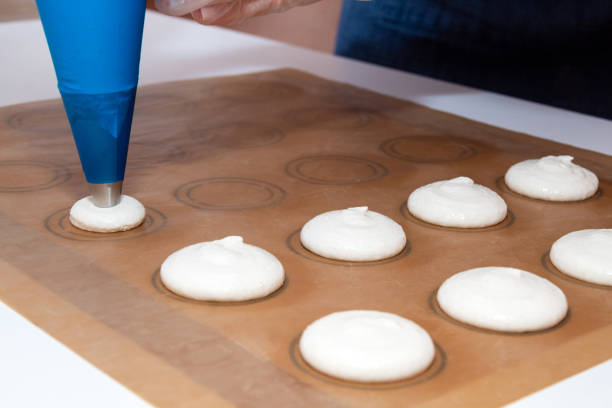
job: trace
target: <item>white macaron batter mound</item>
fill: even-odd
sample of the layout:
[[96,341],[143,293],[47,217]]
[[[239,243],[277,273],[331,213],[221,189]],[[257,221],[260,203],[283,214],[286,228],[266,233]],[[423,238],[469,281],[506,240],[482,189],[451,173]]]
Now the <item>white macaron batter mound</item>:
[[475,183],[470,177],[458,177],[448,180],[438,181],[418,188],[409,195],[407,206],[411,214],[420,219],[432,224],[449,227],[466,228],[480,228],[494,225],[499,223],[505,219],[507,214],[507,206],[504,200],[494,191],[484,186]]
[[515,164],[508,169],[504,179],[507,186],[512,190],[520,194],[533,198],[550,201],[577,201],[586,199],[594,195],[598,189],[599,181],[596,175],[591,171],[573,163],[573,157],[565,154],[560,156],[547,156],[537,159],[523,161]]
[[568,305],[564,293],[553,283],[532,273],[519,269],[504,267],[481,267],[460,272],[447,279],[437,291],[437,301],[442,310],[450,316],[459,321],[475,326],[492,330],[508,332],[525,332],[542,330],[556,325],[567,315]]
[[363,310],[352,310],[329,314],[311,323],[302,333],[299,343],[299,350],[305,361],[315,369],[333,377],[351,381],[364,382],[381,382],[396,381],[414,376],[426,370],[433,362],[435,355],[434,343],[428,333],[416,323],[395,314],[377,311]]
[[108,233],[122,231],[126,231],[137,227],[144,221],[145,215],[145,207],[138,200],[126,195],[121,195],[120,199],[117,205],[105,208],[97,207],[92,201],[90,196],[78,200],[71,208],[69,217],[71,224],[80,229],[95,232]]
[[550,252],[550,258],[555,267],[564,273],[577,279],[593,283],[612,286],[612,229],[586,229],[569,233],[558,239],[552,246]]
[[219,301],[244,301],[264,297],[275,291],[283,285],[285,278],[284,268],[280,262],[275,256],[263,249],[243,242],[243,238],[239,236],[229,236],[219,240],[199,243],[185,247],[171,254],[161,265],[160,276],[164,285],[173,292],[182,296],[196,300]]
[[347,209],[331,211],[318,215],[306,223],[301,230],[300,239],[303,246],[312,252],[326,258],[339,260],[360,262],[365,261],[374,261],[392,257],[402,251],[406,244],[406,237],[402,227],[390,218],[377,212],[371,211],[366,207],[355,207]]

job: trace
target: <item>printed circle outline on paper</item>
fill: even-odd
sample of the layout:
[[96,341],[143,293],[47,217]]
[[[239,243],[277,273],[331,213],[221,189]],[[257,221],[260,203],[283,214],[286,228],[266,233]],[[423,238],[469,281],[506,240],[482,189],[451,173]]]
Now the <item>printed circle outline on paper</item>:
[[450,227],[433,224],[418,218],[409,211],[406,201],[403,201],[400,207],[400,213],[404,219],[414,224],[424,227],[436,230],[465,233],[474,233],[495,231],[508,228],[514,224],[516,218],[513,212],[509,209],[507,209],[507,215],[502,221],[494,225],[485,227],[469,228]]
[[124,240],[137,238],[154,233],[161,229],[167,223],[167,217],[160,211],[151,207],[146,206],[145,218],[142,224],[135,228],[127,231],[108,233],[101,233],[82,230],[74,226],[70,223],[69,216],[70,208],[64,208],[56,211],[47,217],[44,222],[45,228],[52,234],[62,238],[77,241],[99,242]]
[[430,294],[428,301],[429,306],[432,312],[437,316],[448,322],[460,327],[474,331],[489,334],[514,337],[521,336],[531,336],[543,334],[556,330],[563,327],[569,322],[571,310],[568,306],[566,316],[558,323],[551,327],[540,330],[523,332],[518,332],[500,331],[484,328],[460,321],[447,314],[439,305],[437,299],[437,295],[438,287]]
[[366,261],[362,262],[346,261],[337,260],[323,257],[305,248],[301,243],[300,236],[301,228],[294,231],[286,238],[285,242],[288,248],[294,253],[311,261],[335,266],[348,267],[368,267],[382,265],[398,261],[407,256],[412,251],[412,246],[409,240],[406,240],[406,245],[399,253],[391,257],[375,261]]
[[[388,169],[379,163],[370,160],[352,156],[332,155],[322,156],[308,156],[302,157],[292,160],[285,165],[285,173],[296,179],[313,184],[336,185],[342,185],[359,184],[378,180],[388,175]],[[320,176],[310,175],[309,176],[307,166],[314,166],[315,170],[322,164],[327,164],[331,162],[342,163],[361,166],[361,170],[365,169],[367,174],[364,176],[360,176],[349,178],[339,178],[333,179],[339,174],[337,170],[331,169],[332,177],[325,178]]]
[[255,123],[245,122],[233,122],[235,123],[225,124],[205,129],[199,131],[195,130],[190,132],[192,140],[198,138],[198,133],[202,134],[200,141],[208,146],[236,149],[242,149],[266,146],[280,142],[284,139],[285,134],[279,129],[268,126]]
[[13,129],[24,132],[45,133],[50,133],[71,134],[70,124],[63,108],[60,105],[55,107],[39,107],[15,113],[8,117],[6,121],[7,125]]
[[[266,207],[277,204],[284,200],[286,193],[282,188],[269,182],[253,179],[237,177],[219,177],[217,178],[207,178],[195,180],[186,183],[175,189],[174,195],[177,200],[182,203],[193,208],[204,210],[239,210]],[[237,202],[218,202],[220,203],[202,201],[196,198],[197,190],[208,185],[213,187],[220,186],[227,188],[228,186],[237,191],[233,191],[233,196],[241,196],[241,192],[250,188],[252,192],[261,196],[256,201],[252,202],[241,200]],[[222,196],[227,196],[226,191]],[[217,194],[210,194],[211,197]]]
[[130,143],[127,164],[127,169],[138,169],[155,167],[172,163],[184,160],[187,154],[180,148],[169,144],[136,142],[134,141]]
[[[71,173],[68,168],[48,162],[29,160],[8,160],[4,161],[0,161],[0,170],[4,173],[7,171],[2,167],[13,167],[13,170],[18,167],[25,167],[24,171],[18,172],[29,176],[38,173],[37,176],[41,176],[41,181],[26,183],[12,186],[0,184],[0,193],[7,193],[30,192],[43,190],[55,187],[68,181],[71,177]],[[40,174],[41,172],[47,174]]]
[[542,265],[546,271],[557,277],[569,282],[590,288],[608,290],[612,290],[612,286],[604,285],[578,279],[570,275],[568,275],[559,270],[552,262],[550,258],[550,249],[542,255],[540,259]]
[[288,112],[285,116],[285,120],[291,124],[303,127],[309,127],[328,130],[357,129],[367,126],[373,119],[377,112],[372,110],[352,107],[328,107],[326,108],[306,108]]
[[[466,140],[459,138],[444,136],[438,136],[416,135],[414,136],[401,136],[383,141],[379,146],[379,150],[389,156],[400,160],[418,163],[440,163],[464,160],[475,156],[478,152],[476,148]],[[405,150],[415,150],[421,153],[415,154],[406,152]],[[434,156],[433,154],[441,148],[445,148],[443,152],[437,152]]]
[[134,136],[145,138],[147,143],[151,141],[150,134],[163,132],[167,134],[171,137],[176,134],[178,129],[182,127],[184,122],[190,120],[192,112],[195,110],[196,103],[186,97],[176,94],[149,92],[145,86],[141,93],[140,89],[136,99],[132,124],[131,141],[135,140]]
[[268,101],[273,98],[278,99],[291,98],[299,96],[303,94],[303,90],[299,87],[295,85],[280,81],[270,80],[256,80],[254,81],[238,81],[218,84],[214,86],[208,91],[212,97],[222,99],[228,99],[234,101],[247,102]]
[[447,356],[445,351],[438,343],[434,341],[435,352],[434,359],[430,366],[424,371],[412,377],[391,382],[373,383],[363,383],[341,379],[330,376],[317,370],[304,360],[299,350],[300,333],[297,337],[293,339],[289,346],[289,356],[294,365],[302,372],[320,381],[340,387],[347,388],[376,391],[382,391],[416,386],[434,379],[443,371],[447,364]]
[[181,107],[192,104],[192,101],[182,96],[175,94],[153,91],[149,92],[146,87],[141,89],[137,94],[135,102],[135,110],[142,111],[146,114],[151,114],[151,110],[158,111],[154,113],[164,113],[166,119],[169,113],[168,109],[170,107],[174,108]]
[[200,300],[193,299],[182,296],[173,292],[164,285],[160,275],[160,268],[157,268],[153,273],[151,277],[151,284],[157,292],[164,296],[181,302],[192,304],[198,304],[204,306],[242,306],[262,302],[276,297],[285,291],[289,283],[289,279],[285,271],[285,279],[282,285],[273,292],[264,297],[241,301],[222,301]]

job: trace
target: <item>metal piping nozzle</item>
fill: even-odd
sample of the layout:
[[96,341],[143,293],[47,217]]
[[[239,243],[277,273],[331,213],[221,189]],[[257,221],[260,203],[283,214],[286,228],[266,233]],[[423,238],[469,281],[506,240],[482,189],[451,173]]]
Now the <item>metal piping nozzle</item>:
[[92,201],[98,207],[106,208],[115,206],[119,203],[122,191],[123,180],[111,183],[97,184],[88,183]]

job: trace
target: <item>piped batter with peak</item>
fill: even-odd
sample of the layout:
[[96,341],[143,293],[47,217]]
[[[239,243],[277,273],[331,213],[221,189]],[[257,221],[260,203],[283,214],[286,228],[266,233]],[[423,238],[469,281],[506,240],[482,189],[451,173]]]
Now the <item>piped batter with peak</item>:
[[550,201],[574,201],[583,200],[592,196],[596,193],[599,183],[598,177],[591,171],[573,163],[574,157],[567,155],[547,156],[537,159],[523,161],[515,164],[508,169],[505,175],[505,183],[512,190],[518,193],[532,198]]
[[401,226],[387,216],[370,210],[365,206],[331,211],[318,215],[307,222],[301,230],[300,238],[303,246],[312,252],[323,257],[337,260],[361,262],[366,261],[375,261],[395,256],[403,250],[407,242],[405,234]]
[[409,195],[407,206],[411,214],[420,219],[432,224],[449,227],[466,228],[478,228],[490,226],[497,224],[504,220],[507,214],[507,206],[504,200],[494,191],[484,186],[475,183],[470,177],[458,177],[448,180],[438,181],[418,188]]
[[285,278],[284,268],[276,257],[264,249],[244,243],[241,236],[229,236],[219,240],[198,243],[180,249],[168,256],[161,266],[160,275],[163,284],[174,293],[191,299],[211,301],[243,301],[265,297],[278,289],[283,285]]

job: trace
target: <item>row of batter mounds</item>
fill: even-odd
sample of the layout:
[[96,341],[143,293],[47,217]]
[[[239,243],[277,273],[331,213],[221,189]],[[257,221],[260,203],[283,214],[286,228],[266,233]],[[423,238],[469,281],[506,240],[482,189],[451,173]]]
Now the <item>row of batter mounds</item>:
[[[194,180],[181,185],[175,190],[174,195],[178,201],[193,208],[207,210],[240,210],[265,207],[281,203],[287,194],[281,187],[268,182],[254,179],[235,177],[220,177]],[[350,185],[375,181],[383,178],[389,173],[388,169],[380,164],[368,159],[350,156],[329,155],[302,157],[292,160],[285,165],[285,173],[291,177],[307,183],[329,185]],[[72,177],[69,168],[47,162],[28,160],[0,161],[0,168],[5,176],[4,185],[0,184],[0,193],[18,193],[38,191],[55,187],[68,181]],[[412,216],[402,204],[401,213],[404,218],[417,224],[438,228],[467,232],[477,232],[508,227],[514,222],[514,214],[510,211],[503,222],[494,226],[484,228],[470,229],[435,227]],[[586,200],[570,202],[543,201],[529,198],[514,192],[508,188],[501,177],[496,180],[496,185],[502,193],[547,204],[560,205],[568,205],[593,201],[603,196],[604,192],[600,187],[594,195]]]
[[[283,200],[285,193],[282,189],[272,184],[249,179],[235,178],[216,178],[201,180],[185,184],[175,191],[175,196],[177,200],[195,209],[225,211],[254,209],[276,204]],[[131,239],[156,232],[166,224],[167,218],[160,210],[147,206],[145,221],[138,227],[128,231],[122,232],[103,234],[86,231],[73,227],[69,220],[69,208],[65,208],[55,211],[45,219],[44,223],[47,229],[55,235],[66,239],[98,242]],[[299,230],[295,230],[287,239],[287,246],[298,255],[322,263],[347,266],[374,266],[396,261],[406,256],[412,250],[409,241],[401,253],[388,259],[372,262],[358,262],[352,263],[336,261],[321,257],[303,248],[299,240]],[[463,233],[472,233],[494,231],[510,227],[514,222],[515,218],[513,213],[509,211],[506,218],[499,224],[485,228],[467,229],[443,227],[427,223],[417,219],[405,209],[406,205],[403,201],[399,207],[399,212],[404,219],[420,226],[436,230]],[[234,202],[204,201],[208,194],[197,189],[207,186],[218,186],[222,189],[226,189],[229,184],[242,193],[247,189],[251,189],[260,196],[261,200],[257,202],[243,202],[241,194],[232,195],[238,199]]]
[[[160,210],[150,207],[146,207],[146,216],[144,221],[140,226],[129,231],[103,234],[86,231],[74,227],[69,220],[69,208],[65,208],[55,211],[45,219],[44,224],[47,230],[54,235],[65,239],[78,241],[101,242],[133,239],[158,232],[167,224],[167,217]],[[322,257],[308,250],[302,245],[299,237],[300,229],[295,229],[285,240],[287,247],[295,254],[310,261],[333,266],[348,267],[373,267],[399,261],[409,255],[414,245],[408,240],[405,247],[399,254],[383,260],[368,262],[351,262],[334,260]],[[405,210],[405,203],[401,203],[399,210],[400,215],[406,220],[422,227],[446,232],[469,233],[496,231],[509,227],[514,223],[515,217],[513,213],[509,211],[505,220],[498,224],[490,227],[474,229],[463,229],[438,226],[424,222],[415,218]],[[249,179],[206,179],[204,184],[215,184],[228,182],[232,184],[240,185],[240,189],[248,186],[260,189],[265,199],[261,204],[268,203],[272,201],[280,202],[284,196],[284,191],[278,187],[271,184]],[[612,287],[582,281],[568,276],[557,270],[551,262],[547,252],[541,256],[541,263],[548,272],[569,282],[593,288],[612,290]],[[228,210],[245,209],[245,207],[237,208],[239,203],[219,203],[215,204],[199,202],[189,204],[194,208],[212,210]],[[193,182],[180,187],[176,190],[184,193],[182,188],[192,186]],[[258,208],[251,203],[246,208]],[[176,198],[180,201],[188,196]]]
[[[279,204],[285,199],[287,193],[280,186],[264,181],[254,179],[237,177],[220,177],[194,180],[181,185],[174,190],[174,197],[181,203],[196,209],[229,211],[236,210],[244,210],[267,207]],[[316,184],[339,185],[347,185],[378,180],[388,174],[388,170],[383,166],[370,160],[348,156],[309,156],[290,161],[285,167],[286,174],[301,181]],[[34,161],[2,161],[0,165],[5,174],[12,171],[15,175],[6,179],[22,181],[20,185],[0,185],[0,193],[19,193],[37,191],[57,186],[69,180],[71,175],[70,171],[63,167],[49,163]],[[423,221],[410,214],[404,202],[399,205],[401,216],[412,223],[429,228],[468,233],[492,231],[510,227],[514,223],[515,215],[511,210],[501,223],[489,227],[470,229],[454,228],[437,226]],[[502,193],[533,200],[510,191],[500,178],[496,183]],[[592,201],[602,197],[604,191],[600,188],[594,196],[584,201]],[[338,169],[349,167],[354,177],[349,178]],[[543,203],[572,205],[582,202],[552,202],[536,200]]]

